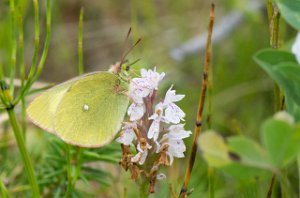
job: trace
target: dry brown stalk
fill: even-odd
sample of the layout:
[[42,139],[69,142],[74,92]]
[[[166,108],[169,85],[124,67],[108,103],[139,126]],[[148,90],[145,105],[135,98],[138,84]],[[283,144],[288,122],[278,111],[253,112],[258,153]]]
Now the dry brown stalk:
[[204,105],[206,93],[208,82],[208,75],[211,56],[211,39],[213,30],[214,18],[214,4],[211,5],[210,15],[210,19],[209,23],[207,40],[205,54],[204,70],[203,71],[201,90],[197,113],[196,124],[194,131],[194,135],[192,148],[188,166],[186,170],[183,186],[182,187],[178,198],[182,198],[187,197],[188,193],[187,185],[188,187],[188,185],[195,160],[197,149],[197,141],[199,136],[201,132],[202,121]]

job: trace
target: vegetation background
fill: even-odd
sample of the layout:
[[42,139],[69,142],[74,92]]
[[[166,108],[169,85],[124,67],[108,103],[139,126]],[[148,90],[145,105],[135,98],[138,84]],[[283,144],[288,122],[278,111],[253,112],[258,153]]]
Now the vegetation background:
[[[146,0],[114,1],[52,0],[52,38],[46,63],[40,79],[41,82],[58,83],[78,75],[77,58],[78,19],[81,7],[84,7],[83,50],[85,72],[100,70],[107,70],[109,66],[120,59],[124,46],[124,40],[129,27],[133,28],[132,41],[142,37],[142,43],[130,53],[129,60],[142,59],[133,68],[138,71],[142,67],[152,68],[156,66],[159,72],[164,71],[167,75],[163,87],[167,90],[173,83],[178,93],[187,95],[180,105],[186,113],[187,129],[193,131],[199,95],[204,55],[203,49],[199,48],[193,50],[192,46],[184,45],[193,53],[185,53],[182,57],[173,53],[189,40],[205,33],[207,28],[211,1],[205,0],[166,1]],[[273,90],[273,82],[252,59],[254,53],[260,49],[269,46],[269,30],[265,2],[257,1],[252,9],[253,0],[214,1],[216,6],[215,29],[214,36],[220,34],[220,39],[213,41],[212,78],[207,104],[211,104],[210,117],[211,125],[225,136],[243,134],[254,139],[258,137],[259,127],[262,121],[274,113]],[[96,149],[85,149],[80,157],[76,158],[76,149],[72,149],[73,155],[82,165],[74,196],[105,197],[121,197],[125,194],[129,197],[137,197],[137,185],[129,179],[130,175],[124,172],[118,165],[121,149],[114,143],[104,148]],[[66,154],[68,146],[53,136],[43,132],[28,121],[27,138],[27,145],[45,197],[61,197],[66,187],[67,175]],[[29,197],[30,194],[19,153],[5,113],[1,111],[0,118],[0,179],[13,197]],[[258,197],[267,191],[270,179],[261,180],[241,181],[217,171],[214,176],[216,197]],[[0,64],[8,75],[9,71],[10,52],[12,46],[10,22],[9,0],[0,0]],[[17,0],[17,8],[22,10],[24,23],[24,40],[25,64],[29,70],[34,47],[34,24],[33,3],[29,0]],[[178,159],[167,172],[167,180],[160,181],[156,193],[152,197],[170,197],[174,191],[177,195],[183,182],[183,175],[188,159]],[[208,195],[208,169],[206,163],[198,154],[192,176],[190,185],[194,190],[190,197],[204,197]],[[282,45],[296,34],[281,20],[280,39]],[[45,15],[45,1],[40,1],[41,42],[44,38]],[[189,155],[192,138],[188,138],[186,155]],[[230,31],[226,32],[225,27],[229,27]],[[238,21],[230,27],[234,20]],[[204,128],[208,127],[205,123]]]

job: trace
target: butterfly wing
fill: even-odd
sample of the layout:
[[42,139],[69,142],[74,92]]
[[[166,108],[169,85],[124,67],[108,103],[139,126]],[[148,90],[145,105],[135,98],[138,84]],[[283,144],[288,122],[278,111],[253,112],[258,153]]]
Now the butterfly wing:
[[30,104],[26,111],[28,116],[31,120],[33,123],[47,131],[51,133],[55,133],[54,130],[54,118],[57,107],[64,95],[71,86],[75,81],[75,79],[66,82],[58,85],[46,91],[34,99]]
[[100,72],[96,74],[88,76],[75,82],[64,95],[57,108],[54,118],[55,131],[57,135],[70,144],[86,147],[94,147],[101,146],[110,142],[114,137],[120,128],[126,112],[129,101],[128,97],[124,93],[128,86],[127,83],[120,81],[117,76],[109,72]]

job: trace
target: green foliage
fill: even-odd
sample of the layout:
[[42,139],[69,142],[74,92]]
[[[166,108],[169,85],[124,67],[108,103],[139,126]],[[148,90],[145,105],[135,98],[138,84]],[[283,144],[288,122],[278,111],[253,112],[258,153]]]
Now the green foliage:
[[[111,173],[101,168],[91,166],[89,165],[101,161],[116,164],[120,158],[119,145],[115,144],[109,145],[105,147],[97,149],[86,149],[75,147],[71,147],[57,138],[50,135],[46,135],[47,139],[46,153],[44,153],[40,162],[40,170],[38,176],[38,180],[44,196],[55,197],[63,197],[67,190],[68,182],[70,181],[68,177],[77,178],[74,184],[74,188],[76,183],[83,186],[83,189],[88,187],[93,182],[101,186],[107,187],[111,185]],[[70,193],[69,196],[76,196],[83,197],[85,191],[75,188]],[[71,164],[67,163],[70,159]]]
[[270,49],[265,49],[260,51],[255,54],[254,59],[268,74],[277,84],[281,87],[285,94],[287,110],[290,114],[294,116],[297,121],[300,120],[300,106],[299,108],[300,102],[300,68],[293,54],[287,51]]
[[296,157],[300,150],[300,130],[299,125],[291,125],[286,122],[278,120],[270,119],[265,122],[262,126],[262,131],[261,135],[263,144],[269,154],[273,167],[286,167],[290,163],[295,160],[295,156]]
[[277,0],[277,4],[281,14],[286,21],[297,30],[300,30],[300,11],[299,13],[300,7],[300,1],[298,0]]
[[242,179],[246,179],[258,177],[262,178],[271,173],[280,174],[281,169],[286,167],[293,162],[295,162],[296,158],[300,151],[300,129],[299,125],[287,123],[288,122],[276,119],[269,119],[263,123],[261,131],[261,139],[263,147],[258,143],[250,139],[243,136],[235,136],[229,137],[226,141],[219,135],[215,132],[208,131],[199,137],[199,144],[204,157],[210,166],[219,168],[227,173]]

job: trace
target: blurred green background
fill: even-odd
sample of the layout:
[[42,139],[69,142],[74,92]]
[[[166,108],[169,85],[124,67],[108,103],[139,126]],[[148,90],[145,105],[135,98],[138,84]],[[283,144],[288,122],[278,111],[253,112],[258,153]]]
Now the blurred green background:
[[[207,0],[170,0],[160,1],[156,0],[100,1],[66,0],[62,1],[52,0],[52,38],[48,56],[40,81],[59,83],[77,75],[77,43],[78,23],[80,8],[84,7],[83,49],[85,72],[90,72],[98,70],[106,70],[113,64],[120,59],[123,51],[125,38],[129,27],[134,28],[130,43],[142,37],[142,42],[130,54],[127,58],[131,61],[141,58],[133,69],[138,71],[140,67],[152,68],[156,66],[158,71],[166,73],[166,77],[161,85],[161,98],[172,83],[178,93],[187,95],[179,104],[186,113],[186,128],[193,131],[200,90],[202,71],[204,59],[204,52],[200,45],[194,49],[192,45],[198,43],[188,41],[205,35],[209,17],[209,9],[212,2]],[[225,135],[242,134],[257,139],[260,124],[264,119],[272,115],[274,111],[273,90],[273,83],[252,59],[253,54],[260,49],[269,46],[269,33],[265,2],[248,0],[229,0],[225,1],[214,1],[216,7],[215,26],[212,61],[210,94],[206,104],[211,101],[211,127]],[[137,196],[137,187],[117,164],[96,161],[89,165],[103,170],[102,182],[95,180],[87,185],[81,181],[76,185],[92,197],[122,197],[125,188],[129,198]],[[13,138],[5,121],[5,114],[1,114],[0,145],[0,178],[7,178],[7,185],[15,197],[23,197],[28,189],[22,170],[21,162]],[[239,181],[218,171],[215,176],[215,187],[216,197],[260,197],[268,186],[268,181]],[[60,165],[51,165],[56,159],[51,162],[45,156],[52,152],[51,141],[59,141],[54,137],[43,132],[30,124],[27,141],[36,169],[42,178],[45,170],[49,175],[54,167]],[[10,60],[11,38],[9,4],[8,0],[0,0],[0,64],[8,72],[8,64]],[[167,180],[158,182],[157,193],[152,197],[169,197],[172,191],[178,194],[183,181],[184,171],[187,163],[187,159],[178,159],[168,171]],[[30,65],[34,47],[34,18],[32,1],[18,0],[19,9],[24,13],[25,61],[28,70]],[[190,197],[205,197],[208,193],[208,176],[206,164],[198,154],[189,187],[195,189]],[[280,42],[282,43],[295,34],[281,20]],[[41,42],[45,35],[45,1],[40,1]],[[117,145],[112,145],[107,148],[97,150],[94,152],[112,152],[116,160],[120,155],[120,150]],[[47,196],[60,196],[54,186],[48,190]],[[192,137],[186,141],[188,150],[186,154],[189,155]],[[56,152],[58,160],[64,158],[64,152]],[[204,129],[208,128],[205,122]],[[65,177],[61,175],[58,179]]]

